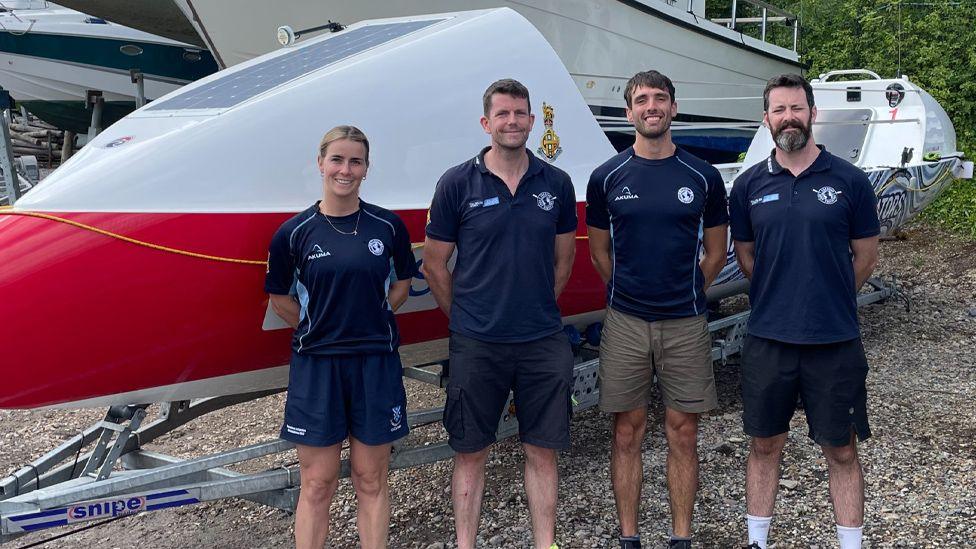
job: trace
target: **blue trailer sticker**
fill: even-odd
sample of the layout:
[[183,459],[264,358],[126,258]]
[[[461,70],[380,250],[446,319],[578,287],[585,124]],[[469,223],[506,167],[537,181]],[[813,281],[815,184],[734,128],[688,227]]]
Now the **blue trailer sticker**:
[[198,499],[191,496],[188,490],[174,490],[138,495],[128,495],[79,503],[66,507],[3,517],[14,531],[31,532],[48,528],[86,521],[105,519],[191,504],[201,503]]

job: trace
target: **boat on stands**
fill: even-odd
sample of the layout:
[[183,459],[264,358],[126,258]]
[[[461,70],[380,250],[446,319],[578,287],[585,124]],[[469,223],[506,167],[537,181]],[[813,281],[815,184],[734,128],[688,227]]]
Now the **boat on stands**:
[[43,120],[59,128],[84,134],[91,124],[93,108],[88,105],[89,91],[101,92],[103,102],[100,127],[109,125],[136,109],[138,91],[131,70],[142,74],[144,100],[152,101],[190,82],[215,72],[218,66],[205,48],[156,36],[47,2],[30,1],[15,4],[3,2],[8,9],[0,13],[0,87],[8,91],[15,101]]
[[[848,69],[826,72],[811,82],[818,114],[813,127],[813,139],[831,152],[865,171],[878,197],[878,211],[882,236],[889,236],[935,199],[953,180],[972,177],[973,165],[958,149],[954,127],[946,112],[933,97],[906,77],[884,79],[871,70]],[[757,131],[742,163],[718,166],[731,182],[743,169],[766,160],[776,146],[768,129],[764,126]],[[716,281],[722,283],[744,278],[733,261],[730,247],[729,263]]]
[[[482,115],[481,94],[497,77],[515,77],[530,88],[537,120],[528,145],[538,157],[568,172],[574,182],[580,220],[589,174],[616,151],[575,81],[536,26],[512,9],[498,9],[365,21],[237,64],[186,86],[138,110],[114,124],[0,216],[0,291],[4,296],[3,319],[10,325],[38,327],[19,331],[16,345],[7,346],[0,368],[0,408],[87,407],[175,401],[280,388],[286,384],[291,331],[272,313],[263,286],[268,241],[281,223],[320,197],[321,184],[315,158],[322,133],[336,124],[354,123],[369,135],[373,157],[363,199],[398,212],[406,225],[420,261],[427,212],[437,179],[446,168],[470,158],[488,142],[478,121]],[[828,74],[814,87],[821,114],[815,129],[818,140],[870,173],[883,200],[903,192],[906,202],[893,210],[885,230],[894,230],[953,178],[973,169],[958,153],[951,123],[935,101],[907,79],[840,82]],[[605,288],[588,260],[585,223],[577,229],[577,263],[559,303],[565,323],[584,326],[601,318],[605,303]],[[412,281],[411,298],[397,314],[404,346],[446,337],[447,323],[421,278]],[[773,147],[764,129],[753,139],[744,165],[762,161]],[[739,279],[731,253],[723,284]]]

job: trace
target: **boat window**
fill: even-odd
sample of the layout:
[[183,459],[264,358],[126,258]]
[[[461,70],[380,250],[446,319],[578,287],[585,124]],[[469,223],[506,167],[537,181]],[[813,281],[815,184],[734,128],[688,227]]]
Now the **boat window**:
[[814,135],[816,143],[823,144],[832,153],[852,163],[856,163],[861,155],[872,114],[872,109],[826,109],[818,111],[817,122],[814,125]]
[[164,100],[152,103],[146,110],[220,109],[233,107],[273,88],[372,48],[386,43],[436,23],[444,19],[433,20],[411,21],[366,26],[337,33],[327,39],[300,46],[289,52],[239,70],[234,70],[226,75]]
[[143,53],[143,48],[137,45],[131,44],[127,44],[120,47],[120,51],[124,54],[130,56],[135,56],[139,55]]

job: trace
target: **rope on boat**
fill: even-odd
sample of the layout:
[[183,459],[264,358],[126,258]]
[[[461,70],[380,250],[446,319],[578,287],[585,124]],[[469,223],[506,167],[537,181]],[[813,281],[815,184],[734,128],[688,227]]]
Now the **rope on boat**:
[[921,188],[921,182],[919,182],[919,187],[917,188],[906,185],[898,181],[897,178],[892,177],[887,183],[878,190],[876,194],[879,196],[890,188],[897,185],[907,192],[917,193],[930,191],[934,187],[941,184],[946,179],[952,177],[952,169],[946,169],[931,183]]
[[[67,224],[74,227],[124,241],[133,244],[157,250],[195,258],[238,264],[267,266],[267,261],[232,258],[204,254],[160,245],[136,239],[75,221],[43,213],[24,211],[13,211],[11,206],[0,206],[0,216],[7,215],[15,215],[39,218]],[[411,249],[423,248],[423,243],[411,243]],[[577,236],[576,239],[585,239],[585,236]]]
[[204,254],[165,246],[140,240],[82,223],[64,218],[38,212],[22,211],[14,211],[9,207],[1,207],[0,216],[8,215],[33,217],[66,224],[76,228],[93,232],[105,236],[117,239],[128,243],[178,255],[227,263],[267,266],[267,262],[263,260],[255,260],[232,258]]

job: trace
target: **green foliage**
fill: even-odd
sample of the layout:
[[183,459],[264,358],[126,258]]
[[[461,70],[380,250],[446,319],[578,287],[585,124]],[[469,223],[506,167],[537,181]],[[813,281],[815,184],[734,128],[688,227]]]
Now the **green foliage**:
[[904,74],[931,94],[946,109],[956,128],[959,148],[971,157],[976,151],[976,27],[976,2],[955,0],[929,0],[911,1],[889,0],[781,0],[784,7],[800,16],[802,41],[800,49],[803,60],[810,64],[809,75],[815,75],[837,68],[866,68],[885,76]]
[[946,228],[965,235],[976,240],[976,180],[957,180],[931,205],[921,212],[920,218],[933,222]]

